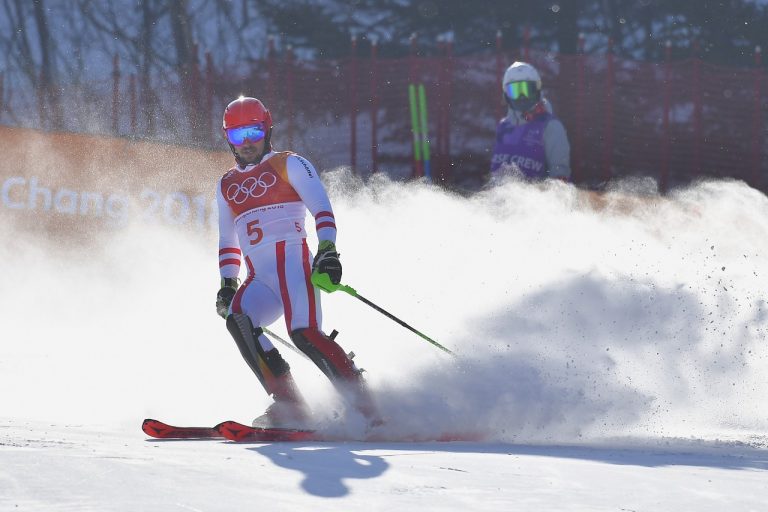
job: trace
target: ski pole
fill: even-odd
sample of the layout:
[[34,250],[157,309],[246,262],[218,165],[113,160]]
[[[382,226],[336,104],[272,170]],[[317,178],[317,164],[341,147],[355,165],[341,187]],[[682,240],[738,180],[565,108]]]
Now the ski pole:
[[332,284],[330,277],[327,273],[322,273],[314,272],[311,277],[311,281],[315,286],[328,293],[331,293],[338,290],[346,293],[360,300],[366,304],[419,336],[440,349],[456,357],[456,354],[439,343],[422,333],[405,322],[359,294],[355,289],[349,286],[341,284]]
[[282,338],[267,328],[265,327],[261,327],[265,334],[275,339],[291,350],[302,356],[308,360],[311,360],[305,353],[301,351],[292,344]]

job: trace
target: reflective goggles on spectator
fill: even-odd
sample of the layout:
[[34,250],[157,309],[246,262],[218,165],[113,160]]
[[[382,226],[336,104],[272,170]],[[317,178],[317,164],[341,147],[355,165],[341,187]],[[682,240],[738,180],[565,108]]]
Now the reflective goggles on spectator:
[[506,84],[505,89],[506,94],[512,101],[523,97],[530,98],[534,96],[537,89],[536,82],[530,81],[520,81],[518,82],[513,82]]
[[266,133],[262,125],[251,125],[228,129],[226,131],[227,138],[230,143],[236,146],[241,146],[247,139],[253,143],[260,141],[265,137]]

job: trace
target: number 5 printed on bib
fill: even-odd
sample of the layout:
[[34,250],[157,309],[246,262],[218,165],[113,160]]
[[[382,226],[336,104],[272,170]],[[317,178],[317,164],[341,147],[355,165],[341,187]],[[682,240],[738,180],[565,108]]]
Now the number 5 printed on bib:
[[263,232],[262,228],[258,227],[259,221],[260,220],[256,219],[251,221],[246,224],[247,234],[250,238],[249,245],[256,245],[262,240],[263,236]]

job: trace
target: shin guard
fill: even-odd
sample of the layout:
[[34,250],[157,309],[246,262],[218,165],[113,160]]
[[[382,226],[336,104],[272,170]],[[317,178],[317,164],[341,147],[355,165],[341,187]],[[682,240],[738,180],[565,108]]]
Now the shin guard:
[[315,328],[294,329],[291,333],[291,338],[295,345],[309,357],[331,381],[338,390],[348,397],[354,406],[366,417],[374,423],[380,420],[361,373],[354,364],[352,360],[334,340]]
[[290,373],[290,367],[275,348],[265,352],[258,339],[263,332],[260,328],[254,328],[248,316],[240,313],[233,313],[227,317],[226,324],[228,330],[234,339],[245,361],[257,377],[268,394],[273,396],[276,401],[283,401],[299,403],[303,402]]
[[292,331],[290,336],[295,345],[311,359],[331,381],[353,381],[361,379],[360,372],[341,347],[332,339],[316,328],[305,328]]

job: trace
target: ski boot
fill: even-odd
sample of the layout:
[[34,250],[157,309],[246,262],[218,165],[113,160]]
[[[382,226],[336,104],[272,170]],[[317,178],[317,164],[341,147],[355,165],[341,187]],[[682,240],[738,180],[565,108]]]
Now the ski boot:
[[281,428],[302,430],[308,428],[309,416],[304,408],[293,403],[287,402],[274,402],[268,407],[264,413],[253,420],[252,425],[255,428]]
[[299,392],[289,371],[279,377],[271,378],[270,383],[271,394],[275,401],[264,413],[253,420],[253,427],[295,428],[299,429],[306,428],[310,419],[305,401]]

